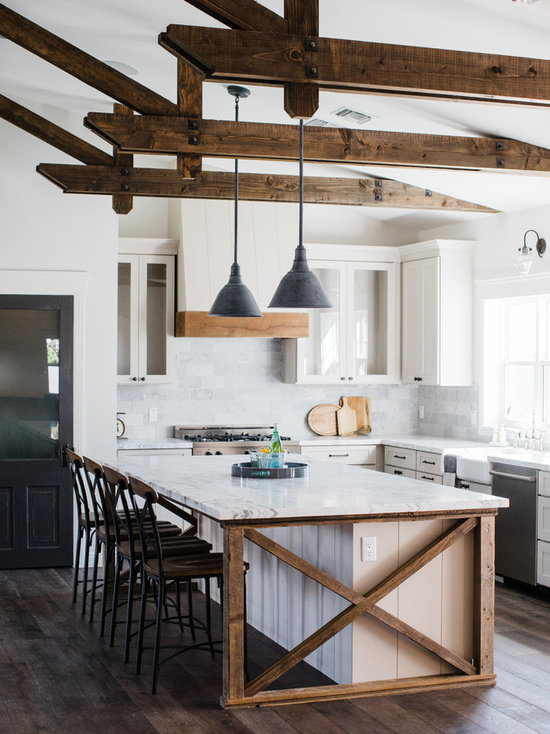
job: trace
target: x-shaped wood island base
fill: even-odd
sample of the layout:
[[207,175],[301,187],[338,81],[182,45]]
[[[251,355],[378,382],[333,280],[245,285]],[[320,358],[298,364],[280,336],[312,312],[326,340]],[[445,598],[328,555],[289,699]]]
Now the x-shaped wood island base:
[[[494,510],[485,510],[467,515],[456,513],[433,513],[413,515],[369,516],[368,521],[411,521],[435,518],[454,521],[453,525],[363,595],[359,593],[272,540],[253,527],[327,524],[327,519],[316,521],[311,519],[270,523],[249,522],[224,524],[224,671],[222,705],[227,708],[290,704],[412,692],[478,685],[491,685],[496,682],[493,670],[494,618]],[[243,547],[245,538],[346,600],[351,604],[247,684],[244,679],[244,629],[245,615],[243,565]],[[352,622],[365,614],[397,632],[454,667],[457,673],[301,688],[266,690],[268,686]],[[379,601],[461,538],[474,531],[475,535],[474,548],[474,659],[470,662],[378,606]],[[364,518],[352,517],[332,520],[340,524],[362,522]]]

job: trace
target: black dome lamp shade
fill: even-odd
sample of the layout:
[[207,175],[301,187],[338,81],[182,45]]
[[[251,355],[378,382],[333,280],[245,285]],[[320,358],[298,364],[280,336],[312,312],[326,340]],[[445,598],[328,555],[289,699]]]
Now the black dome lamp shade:
[[[238,160],[235,158],[234,177],[234,261],[231,266],[229,279],[227,283],[219,292],[209,312],[209,316],[228,317],[261,317],[262,314],[251,292],[243,282],[241,277],[237,254],[238,246]],[[247,88],[231,84],[228,88],[228,93],[235,97],[235,120],[238,121],[239,99],[248,97],[251,92]]]
[[269,305],[270,308],[331,308],[332,306],[319,280],[309,267],[306,255],[306,250],[303,244],[303,122],[301,118],[300,124],[299,189],[299,241],[295,251],[295,258],[291,269],[282,279]]

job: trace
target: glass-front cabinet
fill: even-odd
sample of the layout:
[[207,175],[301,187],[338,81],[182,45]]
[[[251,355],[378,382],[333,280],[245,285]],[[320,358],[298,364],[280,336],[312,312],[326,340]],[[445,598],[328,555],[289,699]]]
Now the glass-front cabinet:
[[300,383],[380,383],[399,382],[399,265],[395,262],[373,262],[320,260],[309,258],[310,267],[319,278],[332,303],[332,308],[309,310],[309,337],[286,342],[285,364],[285,381]]
[[120,253],[118,265],[118,338],[117,371],[119,383],[159,383],[172,381],[172,343],[174,331],[174,316],[175,310],[174,295],[175,257],[170,255],[129,254]]

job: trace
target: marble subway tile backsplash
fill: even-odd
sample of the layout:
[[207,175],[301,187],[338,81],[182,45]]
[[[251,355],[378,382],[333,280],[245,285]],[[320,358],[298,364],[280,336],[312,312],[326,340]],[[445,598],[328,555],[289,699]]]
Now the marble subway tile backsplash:
[[[337,404],[341,395],[365,395],[371,399],[373,435],[414,433],[472,440],[484,440],[472,422],[472,410],[479,416],[479,392],[477,387],[437,387],[410,385],[296,385],[283,383],[283,341],[278,339],[217,339],[183,338],[175,342],[176,377],[173,384],[157,385],[124,385],[118,387],[118,410],[126,413],[127,436],[132,439],[150,441],[172,437],[175,424],[203,425],[270,425],[277,420],[283,434],[298,437],[312,435],[306,421],[307,414],[316,405],[327,402]],[[157,408],[158,422],[148,421],[148,408]],[[419,420],[419,405],[424,405],[424,420]]]
[[[235,424],[269,425],[278,420],[282,434],[298,437],[311,434],[305,418],[314,405],[326,402],[337,404],[341,395],[365,395],[371,398],[373,434],[405,434],[418,432],[418,387],[414,385],[296,385],[283,383],[283,341],[278,339],[217,339],[183,338],[175,341],[176,378],[174,384],[156,385],[121,385],[118,389],[118,410],[127,413],[127,436],[132,439],[155,440],[172,436],[172,427],[177,424]],[[158,409],[158,422],[148,422],[148,410],[151,406]]]

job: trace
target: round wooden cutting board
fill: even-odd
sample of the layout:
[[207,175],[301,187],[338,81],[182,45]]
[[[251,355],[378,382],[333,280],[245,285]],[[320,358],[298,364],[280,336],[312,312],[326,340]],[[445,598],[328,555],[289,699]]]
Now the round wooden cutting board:
[[329,404],[320,404],[312,409],[309,413],[307,419],[308,424],[312,431],[319,435],[328,436],[332,436],[337,435],[337,429],[336,412],[339,408],[339,405]]

